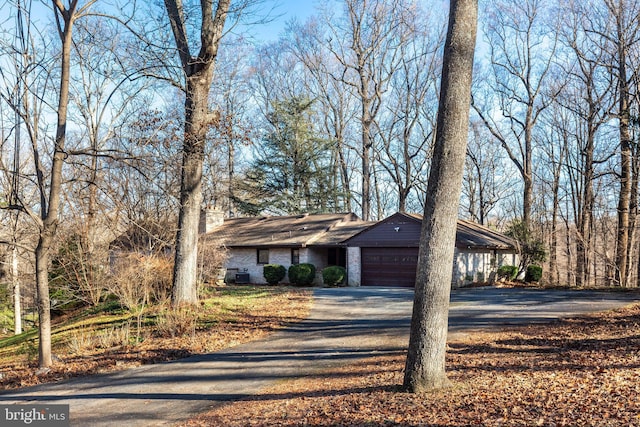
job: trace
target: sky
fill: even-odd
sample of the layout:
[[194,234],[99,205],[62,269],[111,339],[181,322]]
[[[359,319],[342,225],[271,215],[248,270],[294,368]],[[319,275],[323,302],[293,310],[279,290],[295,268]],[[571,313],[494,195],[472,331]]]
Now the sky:
[[[315,7],[318,3],[318,0],[264,0],[262,9],[266,12],[272,9],[271,14],[273,18],[269,23],[254,25],[250,32],[255,33],[261,39],[272,41],[277,39],[284,30],[288,21],[295,18],[302,22],[316,11]],[[35,21],[50,21],[52,17],[49,3],[44,5],[39,1],[31,0],[32,4],[32,19]],[[6,17],[1,16],[9,13],[0,5],[0,22],[3,28],[13,26],[13,18]],[[22,0],[23,4],[27,4],[30,0]],[[330,2],[334,0],[323,0],[326,2]]]
[[273,8],[272,14],[274,17],[272,21],[264,24],[259,24],[252,30],[258,38],[264,41],[275,41],[284,30],[287,23],[294,18],[301,22],[303,22],[316,11],[317,0],[269,0],[265,2],[264,10]]

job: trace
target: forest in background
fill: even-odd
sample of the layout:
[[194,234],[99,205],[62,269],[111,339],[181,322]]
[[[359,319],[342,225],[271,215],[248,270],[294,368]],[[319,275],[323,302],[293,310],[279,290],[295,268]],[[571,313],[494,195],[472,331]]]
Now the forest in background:
[[[0,222],[3,282],[7,283],[7,300],[22,283],[22,300],[33,301],[39,238],[51,223],[57,227],[45,271],[55,308],[72,300],[94,305],[107,293],[114,293],[134,306],[149,298],[166,298],[172,260],[167,255],[175,243],[180,202],[184,131],[185,79],[165,8],[157,2],[86,1],[77,3],[76,15],[57,12],[48,2],[12,0],[1,6],[3,22],[0,38]],[[441,1],[340,0],[324,3],[306,22],[291,21],[276,41],[264,42],[251,34],[269,19],[270,2],[249,0],[233,2],[217,55],[208,101],[210,108],[203,158],[202,206],[218,208],[232,216],[310,212],[353,212],[368,220],[381,219],[396,211],[422,212],[434,137],[447,9]],[[547,254],[544,271],[546,283],[574,286],[637,286],[640,279],[638,209],[639,139],[640,2],[635,0],[547,1],[541,0],[481,2],[472,111],[460,216],[517,235],[525,250],[538,251],[542,243]],[[186,36],[198,49],[201,14],[197,2],[185,2]],[[60,96],[67,92],[66,134],[61,134]],[[49,199],[53,185],[59,185],[59,213]],[[75,25],[65,40],[65,20]],[[68,73],[59,64],[68,57]],[[113,261],[113,251],[127,254]],[[60,181],[50,180],[59,167]]]

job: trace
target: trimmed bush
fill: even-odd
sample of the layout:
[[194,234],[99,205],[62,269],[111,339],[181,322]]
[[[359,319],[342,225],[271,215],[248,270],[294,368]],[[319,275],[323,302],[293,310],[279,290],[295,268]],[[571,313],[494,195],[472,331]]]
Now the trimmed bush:
[[539,282],[542,277],[542,267],[538,265],[533,265],[533,264],[528,266],[526,271],[525,278],[525,282]]
[[284,266],[276,264],[268,264],[263,266],[263,275],[266,280],[268,284],[273,285],[277,284],[284,279],[286,273],[286,269]]
[[302,264],[292,265],[289,267],[288,274],[290,283],[294,284],[298,286],[308,286],[312,284],[315,278],[316,272],[316,267],[312,264],[304,263]]
[[504,279],[509,281],[515,279],[518,273],[518,268],[517,266],[509,265],[505,265],[500,267],[499,267],[497,272],[498,278]]
[[346,268],[339,266],[330,266],[322,269],[323,284],[330,286],[334,286],[342,283],[346,276]]

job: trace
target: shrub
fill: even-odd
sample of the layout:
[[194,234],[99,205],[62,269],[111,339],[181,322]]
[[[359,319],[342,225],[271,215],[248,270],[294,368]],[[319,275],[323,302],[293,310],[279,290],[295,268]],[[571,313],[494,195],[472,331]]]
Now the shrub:
[[532,264],[528,266],[526,271],[525,278],[525,282],[539,282],[542,277],[542,268],[541,266]]
[[144,306],[151,302],[159,303],[168,301],[171,290],[171,275],[173,264],[171,259],[165,256],[157,255],[144,255],[136,253],[129,253],[113,258],[111,272],[107,284],[110,292],[115,295],[123,306],[130,310],[134,310]]
[[263,266],[263,275],[269,285],[276,285],[282,280],[283,280],[287,272],[285,267],[281,265],[275,264],[268,264]]
[[540,232],[532,229],[524,222],[520,220],[515,220],[508,229],[505,234],[518,242],[518,250],[521,260],[522,265],[529,265],[541,263],[545,261],[547,256],[547,251]]
[[97,306],[104,295],[108,256],[107,246],[101,245],[91,245],[87,237],[70,231],[69,236],[58,242],[57,252],[53,254],[49,274],[51,297],[55,301],[54,309],[62,311],[86,304]]
[[312,284],[315,278],[316,273],[316,269],[313,264],[303,263],[304,264],[291,265],[288,270],[289,280],[291,283],[300,286],[307,286]]
[[506,265],[499,267],[497,272],[498,278],[500,278],[508,280],[514,280],[516,277],[518,273],[518,268],[517,266],[509,265]]
[[344,281],[346,274],[346,268],[339,266],[330,266],[323,269],[322,272],[323,282],[325,285],[332,286],[338,285]]
[[201,283],[214,283],[224,278],[224,271],[223,267],[227,259],[228,255],[226,248],[219,242],[213,241],[210,239],[203,239],[198,245],[198,281]]
[[196,332],[198,316],[196,311],[191,307],[187,306],[183,306],[175,309],[171,309],[159,315],[156,320],[155,329],[155,334],[160,337],[165,338],[171,338],[189,336],[194,336]]
[[93,347],[108,349],[118,346],[122,346],[130,344],[131,336],[131,327],[130,323],[125,323],[120,326],[113,326],[98,332],[93,340]]

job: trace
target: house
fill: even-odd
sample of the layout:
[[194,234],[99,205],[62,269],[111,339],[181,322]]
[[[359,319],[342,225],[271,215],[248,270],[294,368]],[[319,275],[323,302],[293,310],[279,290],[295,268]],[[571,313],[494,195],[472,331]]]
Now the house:
[[206,210],[201,217],[200,231],[205,233],[204,239],[224,245],[227,249],[227,279],[237,277],[239,282],[254,283],[264,283],[263,266],[267,264],[279,264],[288,268],[291,264],[312,263],[317,269],[316,285],[322,285],[321,269],[331,265],[347,266],[345,240],[373,223],[361,221],[354,213],[324,214],[307,214],[284,216],[243,217],[223,219],[221,211]]
[[[415,284],[422,215],[402,213],[398,212],[383,220],[372,225],[345,241],[347,247],[348,269],[349,286],[396,286],[411,287]],[[517,265],[518,258],[515,243],[509,238],[486,227],[468,221],[458,220],[452,282],[452,287],[459,287],[472,282],[482,282],[491,280],[500,265]]]
[[[420,215],[397,213],[379,222],[364,222],[354,214],[310,214],[270,217],[255,217],[223,219],[222,214],[214,211],[208,211],[201,220],[201,231],[206,233],[204,238],[223,244],[228,249],[227,276],[247,283],[264,283],[262,269],[265,264],[279,264],[286,267],[298,263],[310,263],[315,265],[318,273],[314,284],[322,285],[320,271],[328,265],[339,265],[347,268],[349,286],[413,286],[415,282],[422,217]],[[485,227],[467,221],[459,220],[456,238],[456,248],[454,265],[453,286],[458,287],[471,282],[489,280],[500,265],[517,264],[515,244],[509,238]]]

